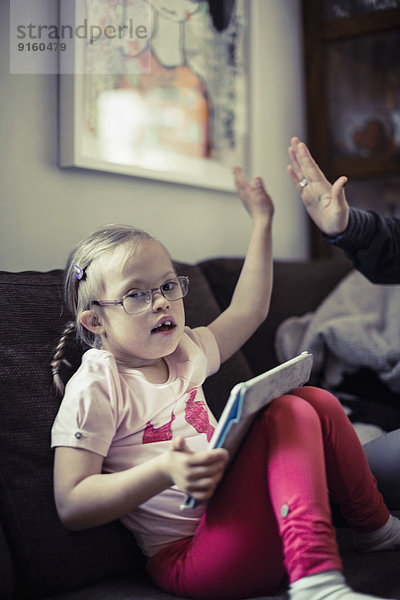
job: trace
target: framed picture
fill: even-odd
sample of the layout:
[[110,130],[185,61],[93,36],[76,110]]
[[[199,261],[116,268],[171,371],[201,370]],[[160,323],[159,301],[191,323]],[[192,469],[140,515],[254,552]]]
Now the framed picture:
[[65,47],[60,50],[60,166],[92,169],[220,190],[233,191],[232,165],[239,164],[248,169],[249,129],[249,3],[242,0],[60,0],[60,23],[59,36]]

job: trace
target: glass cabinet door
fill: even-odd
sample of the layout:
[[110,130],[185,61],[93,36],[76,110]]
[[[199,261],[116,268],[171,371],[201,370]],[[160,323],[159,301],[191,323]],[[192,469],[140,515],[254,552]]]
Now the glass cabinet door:
[[328,44],[326,50],[327,82],[328,115],[331,147],[333,151],[333,157],[360,157],[384,159],[390,161],[400,154],[400,37],[399,30],[375,35],[362,36],[352,39],[346,39]]
[[[351,205],[376,210],[383,214],[400,215],[400,0],[303,0],[308,143],[311,151],[331,181],[342,175],[348,176],[347,195]],[[326,253],[323,245],[317,243],[315,254]]]

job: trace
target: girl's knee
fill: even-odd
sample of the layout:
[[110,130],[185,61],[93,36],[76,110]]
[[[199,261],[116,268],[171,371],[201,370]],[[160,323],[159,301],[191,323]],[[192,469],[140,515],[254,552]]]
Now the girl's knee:
[[277,418],[277,415],[283,414],[283,420],[287,421],[290,417],[287,415],[292,414],[295,421],[299,419],[307,419],[307,424],[316,423],[318,420],[319,425],[328,426],[333,423],[350,424],[341,404],[334,395],[320,388],[311,386],[307,386],[296,389],[291,393],[274,400],[270,408],[272,418]]
[[264,413],[267,417],[276,420],[282,419],[283,422],[287,424],[291,420],[297,420],[306,418],[309,420],[318,420],[318,415],[311,403],[307,402],[305,399],[293,392],[293,393],[284,395],[273,400],[269,408]]
[[301,388],[296,389],[291,393],[294,395],[302,398],[313,406],[318,413],[328,413],[332,411],[336,412],[337,411],[343,412],[343,408],[338,399],[331,393],[321,388],[313,386],[305,386]]

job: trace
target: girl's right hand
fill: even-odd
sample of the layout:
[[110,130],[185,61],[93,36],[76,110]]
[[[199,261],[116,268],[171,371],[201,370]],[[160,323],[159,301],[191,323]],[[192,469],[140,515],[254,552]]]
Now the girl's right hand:
[[229,456],[227,450],[221,448],[217,449],[201,451],[192,451],[187,447],[184,438],[180,437],[173,440],[168,451],[165,455],[165,474],[171,479],[171,484],[175,484],[180,490],[188,494],[199,502],[205,502],[211,498],[218,484],[222,477],[228,461]]
[[[343,176],[338,178],[332,186],[315,161],[306,145],[294,137],[289,148],[289,155],[292,164],[287,169],[290,177],[300,194],[304,204],[310,216],[319,229],[328,236],[335,237],[344,232],[348,224],[349,212],[349,206],[345,197],[344,187],[347,182],[347,178]],[[308,183],[302,188],[299,183],[304,177]]]
[[263,181],[260,177],[255,178],[254,184],[251,184],[244,176],[242,169],[236,166],[233,170],[237,192],[239,197],[247,211],[253,220],[260,219],[265,220],[271,224],[274,213],[274,206],[271,198],[265,189]]

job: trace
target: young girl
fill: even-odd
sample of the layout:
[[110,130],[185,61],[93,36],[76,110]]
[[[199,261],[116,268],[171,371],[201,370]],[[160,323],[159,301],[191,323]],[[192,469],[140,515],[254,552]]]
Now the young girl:
[[[228,458],[225,449],[206,449],[216,423],[206,404],[201,387],[206,377],[241,347],[267,315],[272,283],[271,229],[273,206],[259,178],[253,187],[245,180],[240,169],[235,170],[237,190],[254,223],[247,255],[229,307],[207,327],[185,328],[183,298],[188,290],[188,278],[176,274],[166,249],[148,234],[129,227],[106,227],[85,239],[70,258],[65,283],[67,304],[75,316],[78,337],[92,347],[84,354],[80,368],[70,380],[52,431],[52,445],[55,449],[55,498],[60,519],[70,530],[91,527],[119,518],[132,531],[148,559],[148,570],[158,587],[185,598],[241,598],[274,593],[288,573],[291,600],[366,600],[372,597],[353,592],[344,582],[330,514],[328,490],[355,532],[357,545],[364,550],[393,549],[400,547],[400,522],[389,514],[370,472],[354,430],[336,399],[321,389],[306,387],[277,399],[256,420],[235,459],[224,474]],[[187,493],[200,502],[195,509],[179,509]],[[63,359],[64,335],[52,363],[56,373]]]

